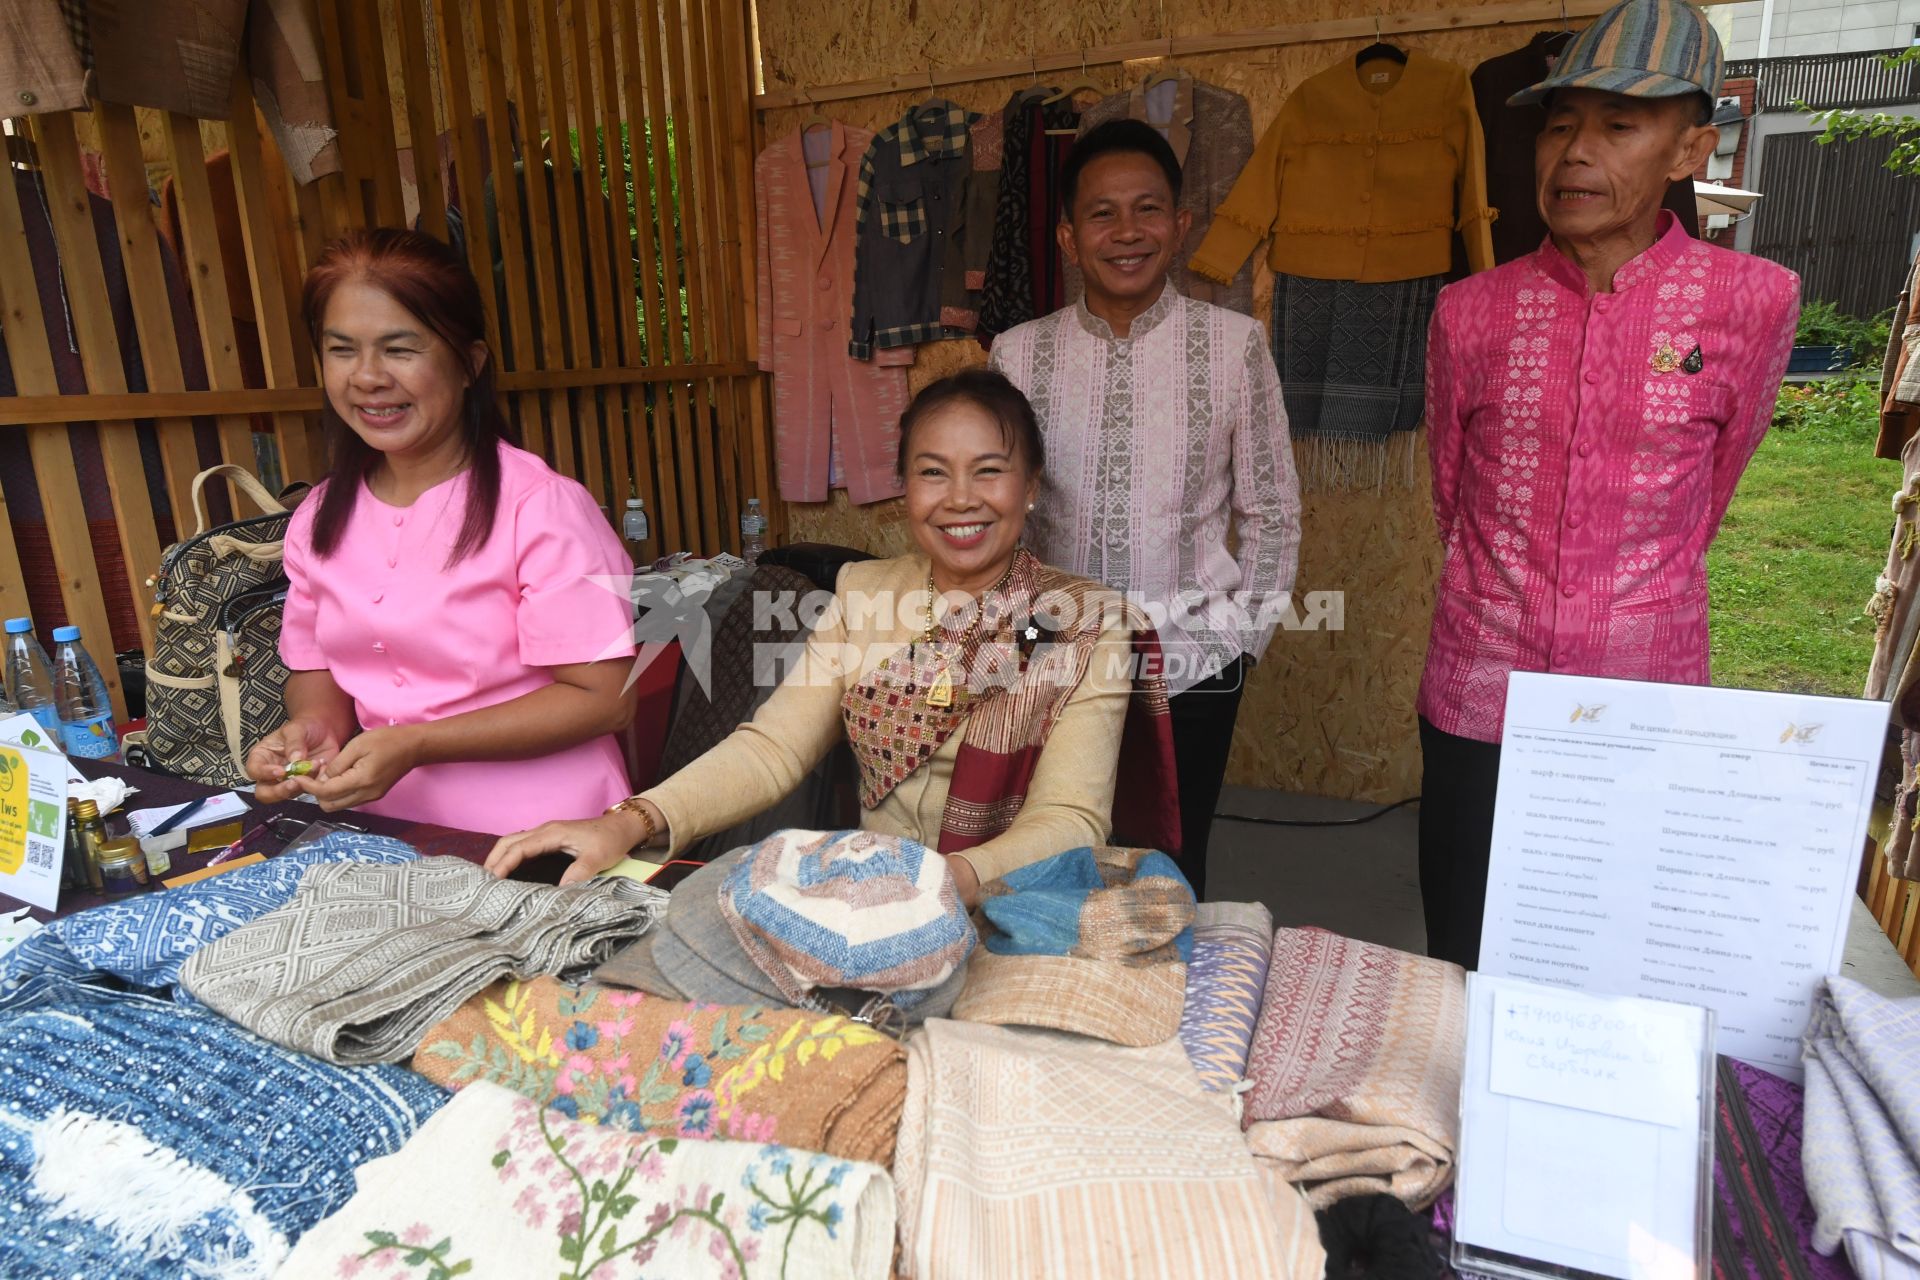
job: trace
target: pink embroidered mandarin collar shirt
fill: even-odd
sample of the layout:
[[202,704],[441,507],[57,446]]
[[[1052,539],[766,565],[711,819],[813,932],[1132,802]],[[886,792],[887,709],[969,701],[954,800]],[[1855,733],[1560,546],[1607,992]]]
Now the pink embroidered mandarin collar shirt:
[[1417,709],[1443,732],[1494,743],[1501,739],[1508,673],[1523,669],[1702,685],[1709,681],[1705,555],[1740,477],[1770,421],[1796,327],[1798,277],[1771,262],[1694,240],[1664,211],[1657,243],[1616,272],[1613,293],[1592,293],[1582,271],[1552,245],[1443,289],[1430,328],[1427,392],[1435,515],[1446,552]]

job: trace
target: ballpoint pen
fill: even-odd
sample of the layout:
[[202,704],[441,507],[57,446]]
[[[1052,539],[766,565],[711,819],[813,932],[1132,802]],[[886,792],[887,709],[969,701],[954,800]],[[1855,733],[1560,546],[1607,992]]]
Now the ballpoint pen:
[[203,796],[181,806],[147,833],[148,838],[165,834],[173,830],[189,817],[207,804],[209,797]]

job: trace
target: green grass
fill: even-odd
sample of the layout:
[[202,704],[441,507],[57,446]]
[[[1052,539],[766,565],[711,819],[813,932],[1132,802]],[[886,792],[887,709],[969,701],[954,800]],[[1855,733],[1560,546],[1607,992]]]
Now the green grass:
[[1900,464],[1872,457],[1877,425],[1877,378],[1843,375],[1818,384],[1783,388],[1775,421],[1743,477],[1708,558],[1711,651],[1714,684],[1762,689],[1857,696],[1864,684],[1874,644],[1874,623],[1863,612],[1887,553],[1892,521],[1890,501],[1901,480]]

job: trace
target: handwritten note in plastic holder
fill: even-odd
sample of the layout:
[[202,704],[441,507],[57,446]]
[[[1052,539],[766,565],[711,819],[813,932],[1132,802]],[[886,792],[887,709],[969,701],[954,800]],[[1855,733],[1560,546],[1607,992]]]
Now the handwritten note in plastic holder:
[[1698,1280],[1708,1268],[1714,1093],[1714,1015],[1709,1009],[1635,997],[1597,996],[1519,980],[1469,973],[1467,1057],[1463,1089],[1453,1264],[1456,1270],[1527,1280],[1611,1277],[1617,1280]]

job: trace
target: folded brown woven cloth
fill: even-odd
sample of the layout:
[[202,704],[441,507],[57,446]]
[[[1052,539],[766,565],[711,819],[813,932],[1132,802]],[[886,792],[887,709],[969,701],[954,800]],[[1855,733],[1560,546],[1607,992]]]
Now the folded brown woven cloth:
[[577,987],[546,978],[495,983],[427,1032],[411,1064],[414,1070],[453,1090],[480,1079],[499,1084],[578,1120],[683,1138],[767,1142],[890,1166],[906,1090],[905,1051],[892,1037],[845,1017],[784,1008],[692,1004],[593,983]]

